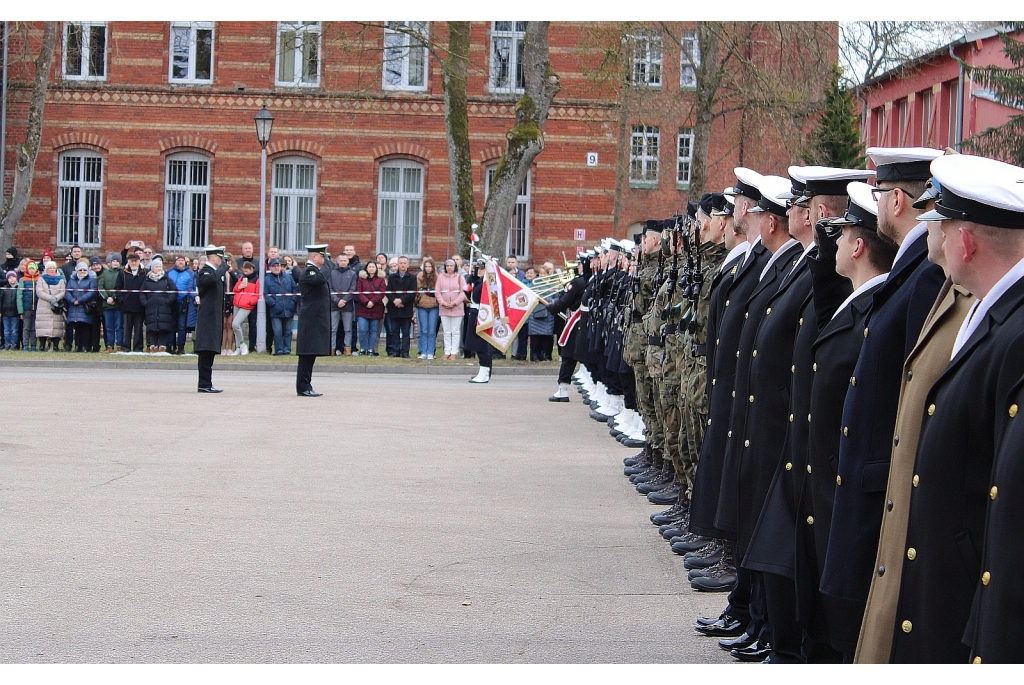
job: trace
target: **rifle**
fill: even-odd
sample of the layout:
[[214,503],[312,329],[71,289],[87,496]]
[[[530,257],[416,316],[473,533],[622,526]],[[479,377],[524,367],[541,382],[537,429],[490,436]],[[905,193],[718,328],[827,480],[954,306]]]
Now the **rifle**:
[[673,217],[674,224],[671,230],[670,244],[672,245],[672,265],[668,276],[669,280],[668,285],[667,295],[660,314],[660,319],[665,320],[669,314],[669,304],[672,300],[679,276],[678,261],[678,251],[676,243],[681,225],[681,217],[677,216]]

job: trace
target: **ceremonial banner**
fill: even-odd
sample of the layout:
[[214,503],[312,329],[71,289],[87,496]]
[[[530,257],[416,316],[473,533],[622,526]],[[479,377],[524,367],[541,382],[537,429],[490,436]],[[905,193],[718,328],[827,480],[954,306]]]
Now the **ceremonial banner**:
[[482,290],[476,332],[503,353],[507,351],[539,301],[539,297],[532,290],[498,267],[495,260],[487,260],[484,286]]

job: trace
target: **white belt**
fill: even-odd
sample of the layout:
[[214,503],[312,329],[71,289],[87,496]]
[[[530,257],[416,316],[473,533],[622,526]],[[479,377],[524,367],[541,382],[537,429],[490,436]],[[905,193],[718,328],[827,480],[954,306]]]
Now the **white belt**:
[[480,304],[470,303],[470,307],[473,309],[478,309],[480,308]]
[[591,309],[587,306],[580,306],[580,308],[579,308],[581,312],[589,312],[590,310]]

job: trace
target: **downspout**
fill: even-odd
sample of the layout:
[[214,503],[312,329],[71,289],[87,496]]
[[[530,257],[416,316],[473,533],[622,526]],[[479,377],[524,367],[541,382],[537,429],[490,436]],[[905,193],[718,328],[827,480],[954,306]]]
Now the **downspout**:
[[2,61],[2,75],[0,75],[0,91],[2,91],[2,98],[0,98],[0,197],[2,197],[5,186],[6,156],[6,110],[8,90],[8,22],[4,20],[2,38],[3,42]]
[[961,144],[963,137],[963,104],[964,96],[965,66],[963,62],[957,59],[953,43],[949,47],[950,55],[953,59],[958,61],[959,67],[957,89],[957,103],[955,127],[955,149],[959,152],[961,149]]

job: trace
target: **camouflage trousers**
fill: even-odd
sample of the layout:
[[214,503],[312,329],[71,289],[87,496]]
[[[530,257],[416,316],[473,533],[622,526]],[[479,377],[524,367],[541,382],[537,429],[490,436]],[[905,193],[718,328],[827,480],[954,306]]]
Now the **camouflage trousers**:
[[659,419],[665,435],[665,444],[664,457],[671,460],[675,471],[681,483],[685,477],[685,473],[681,450],[681,439],[683,435],[682,418],[680,408],[680,387],[678,378],[667,379],[660,387],[658,402]]
[[709,409],[706,388],[707,375],[705,358],[701,357],[688,364],[684,385],[681,392],[682,422],[680,437],[681,447],[688,489],[692,491],[702,443],[706,429]]
[[664,434],[657,419],[655,400],[655,388],[654,381],[649,374],[646,364],[640,363],[633,366],[636,383],[637,406],[644,421],[646,438],[650,446],[660,452],[664,453]]

